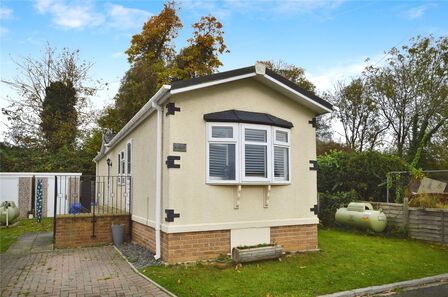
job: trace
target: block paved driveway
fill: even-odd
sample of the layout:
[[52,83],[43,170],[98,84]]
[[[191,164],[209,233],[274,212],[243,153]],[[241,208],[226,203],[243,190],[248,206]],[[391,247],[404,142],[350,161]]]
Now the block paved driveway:
[[5,253],[0,255],[0,296],[7,296],[129,296],[153,296],[160,297],[170,296],[156,286],[133,271],[129,265],[112,246],[57,250],[53,251],[51,242],[52,238],[52,233],[42,233],[40,234],[25,234]]

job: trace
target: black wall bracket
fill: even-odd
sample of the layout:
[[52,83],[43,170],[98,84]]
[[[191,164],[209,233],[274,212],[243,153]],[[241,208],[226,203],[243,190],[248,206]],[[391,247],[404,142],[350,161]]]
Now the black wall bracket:
[[165,209],[166,216],[165,221],[168,222],[173,222],[175,218],[179,218],[180,216],[180,214],[179,213],[175,213],[174,210],[175,209]]
[[311,119],[308,123],[312,125],[313,128],[314,126],[314,129],[317,125],[317,121],[316,117],[313,117],[312,120]]
[[319,211],[319,207],[316,203],[313,208],[310,208],[310,211],[314,212],[315,215],[318,215]]
[[318,167],[317,161],[315,160],[310,160],[309,162],[312,166],[309,167],[309,170],[313,170],[316,171]]
[[180,160],[182,158],[179,156],[167,156],[167,159],[165,163],[166,163],[168,169],[169,168],[180,168],[180,164],[176,164],[175,162],[176,160]]
[[171,103],[167,103],[166,106],[167,111],[166,112],[166,116],[171,115],[175,115],[175,112],[180,112],[180,107],[176,107],[174,102],[169,102]]

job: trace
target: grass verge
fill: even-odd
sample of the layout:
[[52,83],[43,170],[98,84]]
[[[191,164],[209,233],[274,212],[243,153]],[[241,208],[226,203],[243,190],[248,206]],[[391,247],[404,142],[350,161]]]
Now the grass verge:
[[18,221],[18,225],[12,227],[6,228],[0,228],[0,253],[5,253],[8,249],[22,234],[27,233],[48,232],[53,230],[53,218],[43,218],[42,223],[38,223],[35,219],[22,219]]
[[236,269],[233,265],[225,268],[204,264],[166,266],[168,267],[147,267],[140,270],[146,275],[158,283],[179,296],[313,296],[346,290],[401,281],[435,275],[448,272],[448,247],[439,246],[408,239],[389,238],[334,230],[319,230],[319,241],[321,252],[298,254],[285,257],[280,261],[272,261],[248,264]]

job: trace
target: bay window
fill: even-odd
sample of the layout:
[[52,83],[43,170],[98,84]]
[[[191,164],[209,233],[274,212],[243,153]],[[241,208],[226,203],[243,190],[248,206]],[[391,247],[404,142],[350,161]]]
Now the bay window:
[[238,123],[215,123],[207,123],[207,182],[214,183],[234,184],[241,183],[288,183],[290,179],[290,133],[288,129],[265,125]]

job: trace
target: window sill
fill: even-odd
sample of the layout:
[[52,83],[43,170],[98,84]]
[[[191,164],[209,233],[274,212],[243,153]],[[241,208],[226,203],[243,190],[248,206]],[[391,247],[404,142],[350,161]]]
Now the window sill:
[[240,182],[224,181],[220,182],[214,181],[210,181],[206,182],[207,185],[220,186],[230,186],[228,185],[237,186],[239,185],[250,186],[271,185],[273,186],[280,185],[278,186],[285,185],[290,185],[292,181],[277,181],[273,182],[269,181],[263,182],[265,181],[252,181]]

